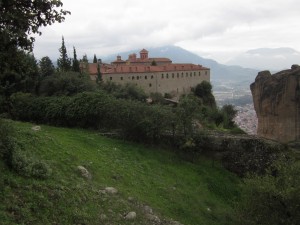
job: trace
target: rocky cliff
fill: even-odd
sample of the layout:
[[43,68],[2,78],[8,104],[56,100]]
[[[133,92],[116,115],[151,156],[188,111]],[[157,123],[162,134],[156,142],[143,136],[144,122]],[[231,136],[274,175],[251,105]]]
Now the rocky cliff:
[[286,143],[293,141],[300,141],[300,66],[294,64],[291,69],[282,71],[272,75],[269,71],[265,71],[259,72],[254,82],[250,86],[253,98],[254,106],[258,119],[258,127],[257,134],[262,137],[271,139]]

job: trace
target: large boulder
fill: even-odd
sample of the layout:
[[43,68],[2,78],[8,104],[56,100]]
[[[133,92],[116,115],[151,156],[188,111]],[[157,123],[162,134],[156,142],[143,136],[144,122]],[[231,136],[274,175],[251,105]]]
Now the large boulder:
[[293,65],[290,69],[279,72],[273,75],[268,71],[259,72],[254,82],[250,86],[253,97],[254,106],[258,119],[258,127],[257,134],[261,137],[276,140],[283,143],[287,143],[293,141],[300,141],[300,67],[297,65]]

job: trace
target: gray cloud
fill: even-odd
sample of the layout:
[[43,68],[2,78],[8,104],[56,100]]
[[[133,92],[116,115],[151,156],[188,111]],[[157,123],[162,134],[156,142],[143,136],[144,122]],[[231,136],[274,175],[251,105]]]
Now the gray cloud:
[[38,58],[46,54],[58,57],[58,49],[61,43],[61,36],[64,35],[69,48],[76,46],[78,54],[96,54],[100,56],[138,48],[151,47],[174,44],[199,53],[206,52],[216,59],[226,61],[235,53],[253,48],[264,47],[292,47],[296,49],[300,49],[299,37],[300,31],[297,24],[300,19],[300,6],[296,0],[243,0],[213,0],[209,1],[189,0],[182,1],[176,0],[171,1],[155,0],[150,1],[130,0],[113,0],[109,1],[99,0],[74,1],[69,0],[63,0],[64,8],[71,11],[72,15],[67,17],[65,22],[44,28],[42,36],[37,38],[35,53]]

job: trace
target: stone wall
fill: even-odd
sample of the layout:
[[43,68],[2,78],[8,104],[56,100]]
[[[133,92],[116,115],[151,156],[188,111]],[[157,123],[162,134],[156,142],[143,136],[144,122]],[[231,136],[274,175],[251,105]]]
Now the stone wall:
[[[140,87],[147,93],[153,93],[157,92],[163,94],[170,93],[176,96],[185,93],[189,93],[192,88],[204,81],[210,82],[210,69],[204,69],[202,70],[180,71],[154,72],[132,73],[118,73],[104,74],[102,75],[103,81],[107,82],[110,81],[119,84],[133,83]],[[90,75],[92,80],[96,80],[97,75]]]
[[272,139],[283,143],[287,143],[293,141],[300,141],[300,67],[297,65],[293,65],[291,69],[279,72],[273,75],[268,71],[259,72],[254,82],[250,86],[253,98],[254,106],[258,119],[258,127],[257,134],[262,137]]

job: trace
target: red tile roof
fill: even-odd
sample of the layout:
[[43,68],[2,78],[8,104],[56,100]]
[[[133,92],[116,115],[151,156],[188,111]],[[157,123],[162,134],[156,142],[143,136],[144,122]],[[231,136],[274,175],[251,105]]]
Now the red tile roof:
[[[161,72],[183,71],[206,70],[210,70],[209,69],[200,65],[190,64],[169,64],[157,66],[136,65],[119,65],[115,66],[105,64],[107,65],[101,65],[100,70],[101,68],[101,73],[105,74],[124,73],[140,73]],[[90,75],[97,74],[97,63],[92,63],[90,64],[89,65],[89,71]]]
[[142,53],[147,53],[149,52],[145,49],[143,49],[139,52]]

